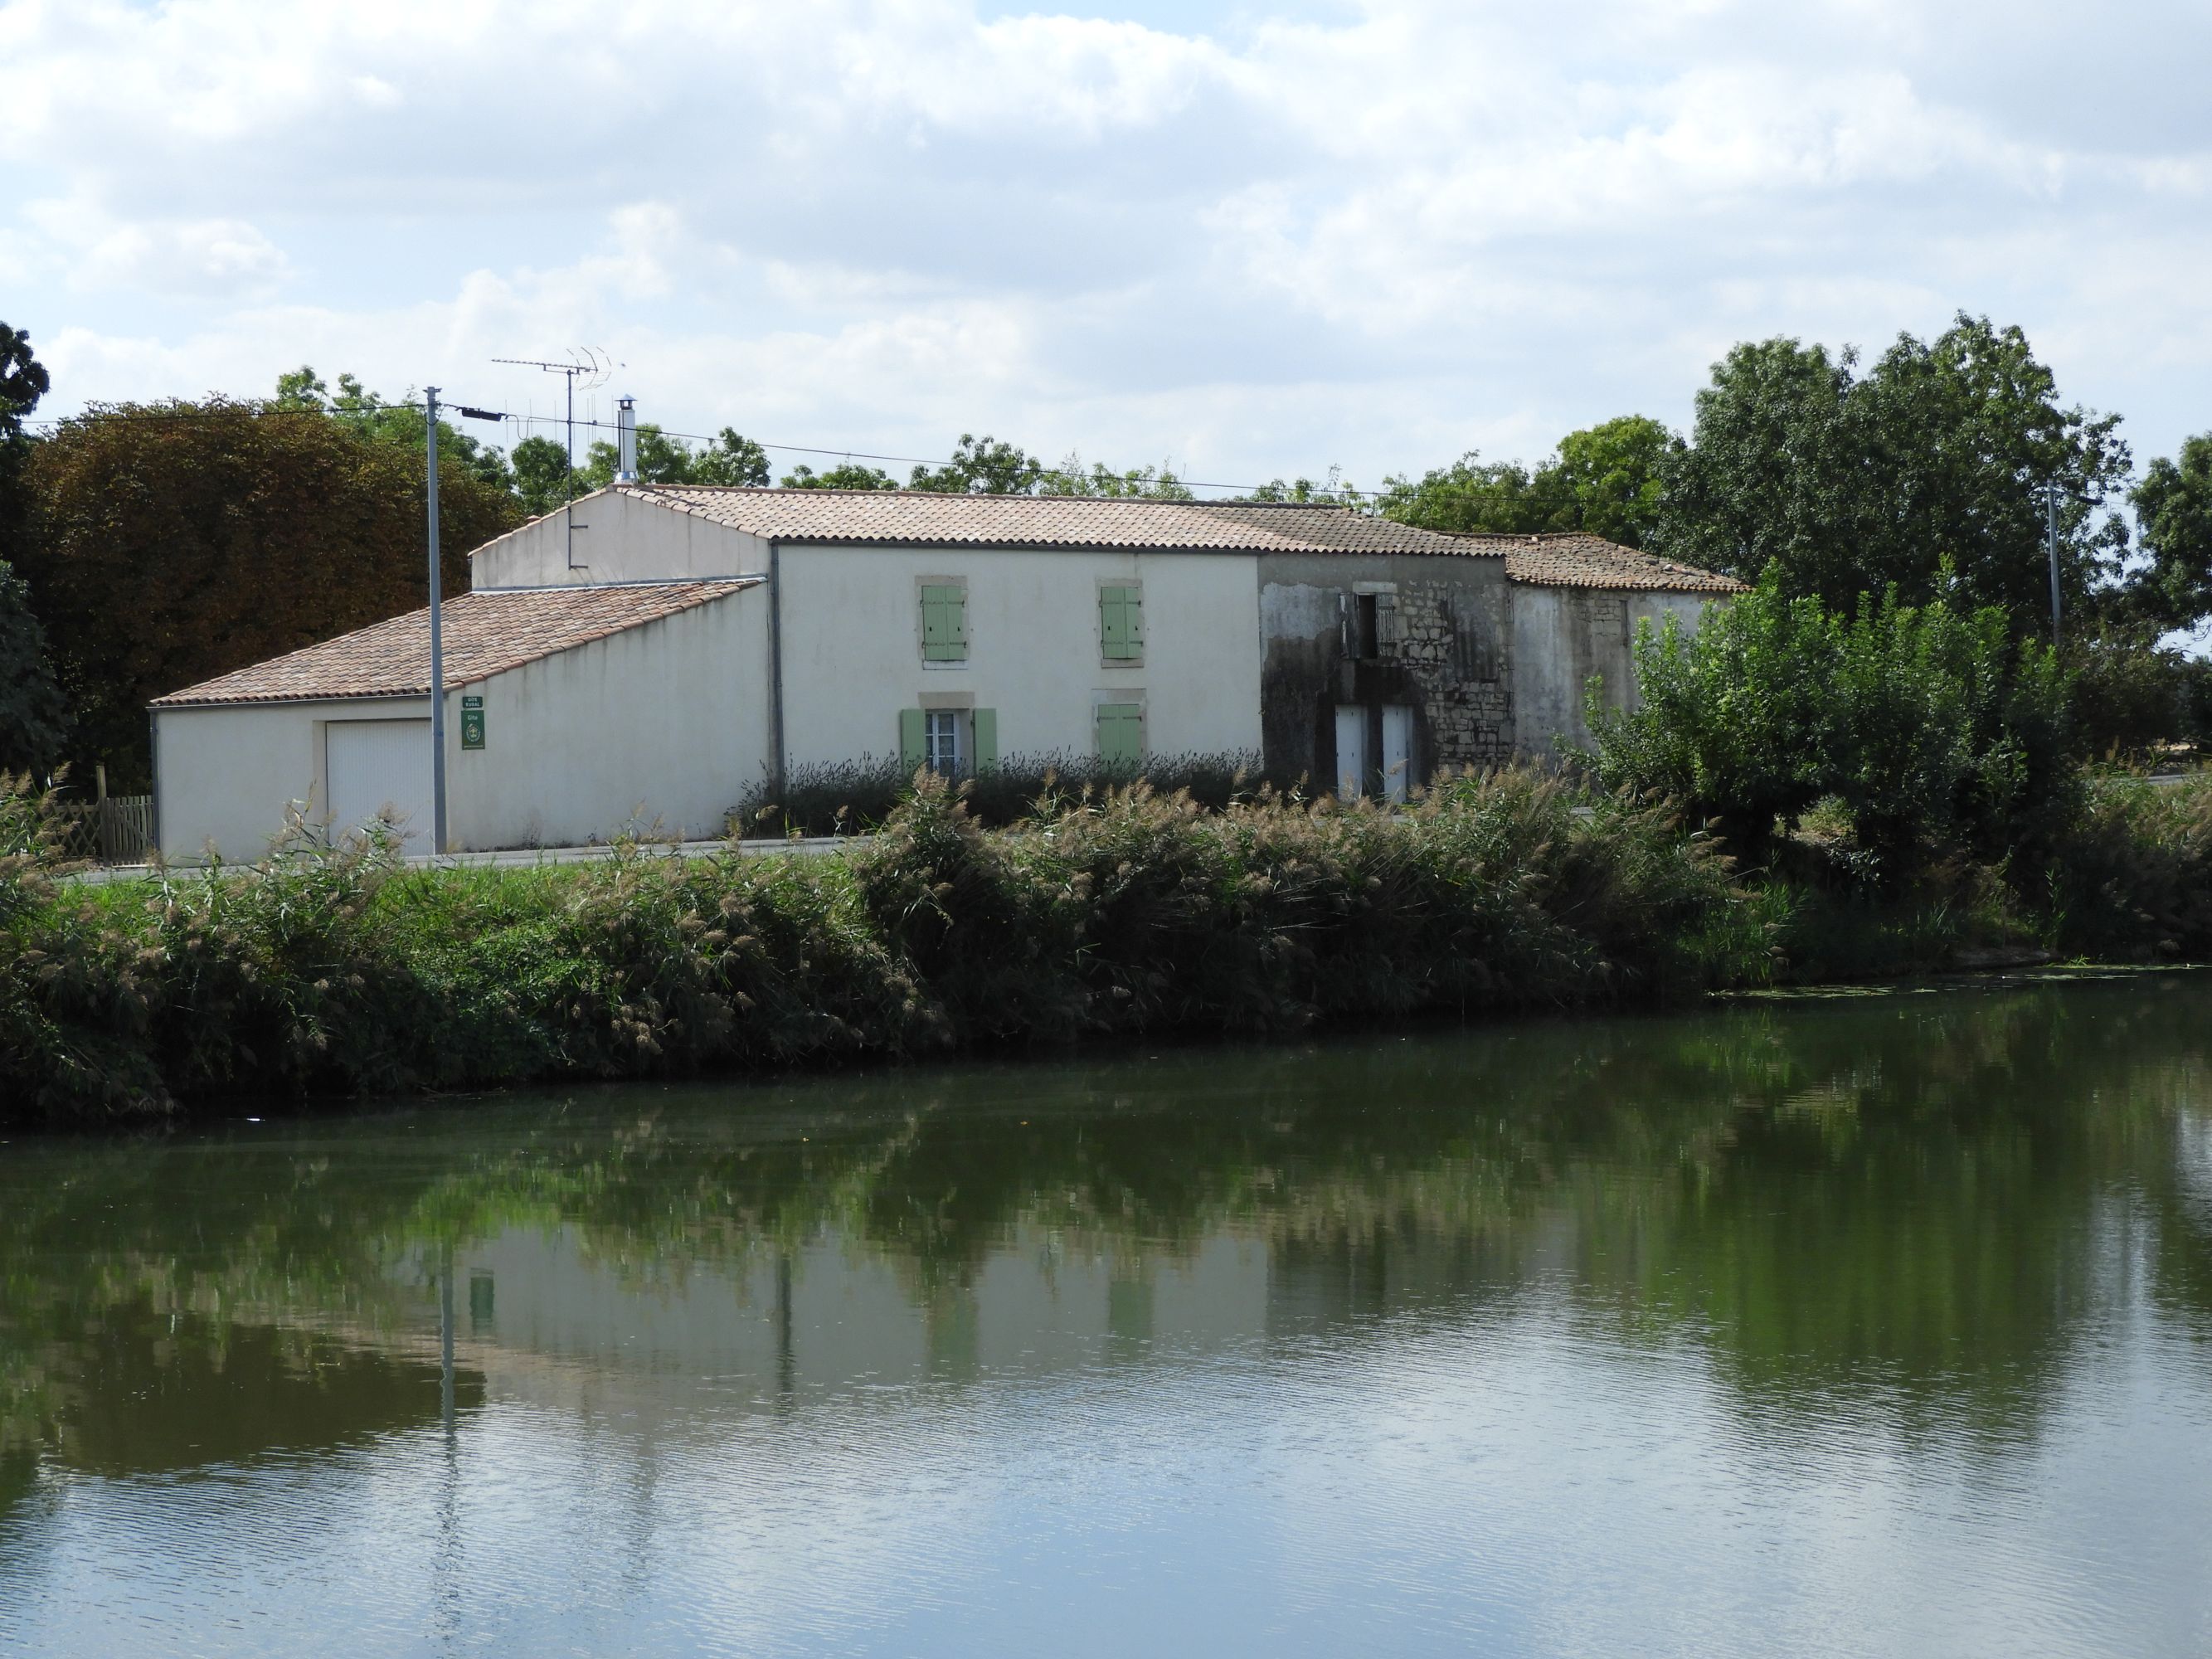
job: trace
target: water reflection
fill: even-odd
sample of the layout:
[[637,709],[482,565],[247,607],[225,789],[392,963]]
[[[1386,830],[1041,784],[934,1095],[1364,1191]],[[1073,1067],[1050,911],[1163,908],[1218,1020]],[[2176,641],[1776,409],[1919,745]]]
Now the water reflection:
[[632,1089],[234,1130],[171,1144],[15,1143],[0,1158],[0,1635],[84,1652],[147,1628],[215,1650],[286,1651],[343,1607],[370,1652],[557,1641],[574,1651],[1038,1645],[1425,1649],[1607,1645],[1823,1651],[1846,1626],[1945,1651],[2042,1644],[2137,1651],[2205,1633],[2212,1304],[2212,985],[2173,978],[1765,1006],[1710,1016],[944,1070],[774,1085]]

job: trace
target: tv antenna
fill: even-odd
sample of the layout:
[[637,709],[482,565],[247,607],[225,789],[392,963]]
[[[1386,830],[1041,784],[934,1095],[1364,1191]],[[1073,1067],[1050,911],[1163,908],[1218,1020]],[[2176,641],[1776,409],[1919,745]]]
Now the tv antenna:
[[567,362],[493,358],[496,363],[533,368],[564,376],[566,396],[566,471],[564,476],[564,502],[571,504],[567,528],[567,564],[571,570],[577,568],[573,557],[573,534],[579,526],[574,522],[572,506],[574,498],[574,404],[578,380],[581,379],[587,392],[604,385],[617,366],[608,354],[593,347],[570,348]]

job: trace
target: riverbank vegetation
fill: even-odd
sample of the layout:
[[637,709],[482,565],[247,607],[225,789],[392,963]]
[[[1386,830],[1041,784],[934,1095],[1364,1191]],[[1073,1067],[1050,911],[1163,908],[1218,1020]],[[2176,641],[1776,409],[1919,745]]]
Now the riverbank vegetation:
[[1007,831],[983,830],[957,797],[926,777],[869,842],[846,855],[665,857],[632,848],[599,863],[520,869],[402,870],[379,844],[321,849],[302,839],[254,866],[92,887],[57,883],[40,864],[40,797],[10,795],[18,851],[0,876],[0,1085],[10,1118],[134,1118],[211,1096],[321,1094],[770,1066],[1121,1034],[1282,1032],[1321,1022],[1618,1004],[1760,978],[1770,944],[1709,839],[1677,833],[1666,810],[1608,800],[1582,817],[1577,794],[1559,781],[1516,773],[1450,781],[1407,812],[1307,803],[1261,791],[1215,812],[1142,787],[1051,803]]
[[1962,848],[1871,869],[1846,809],[1823,799],[1771,831],[1765,867],[1731,859],[1712,826],[1654,799],[1522,770],[1446,780],[1406,809],[1307,800],[1262,787],[1215,810],[1144,786],[1048,799],[1004,830],[980,826],[959,794],[923,776],[872,839],[838,856],[621,848],[602,862],[520,868],[408,869],[379,841],[326,848],[301,834],[258,863],[90,886],[64,878],[51,795],[11,786],[0,816],[0,1122],[143,1122],[240,1097],[276,1099],[803,1066],[1110,1036],[1285,1033],[1321,1025],[1650,1004],[1720,989],[1934,969],[1978,949],[2177,959],[2212,957],[2212,777],[2162,787],[2119,777],[2084,782],[2077,811],[2019,863],[1978,864]]

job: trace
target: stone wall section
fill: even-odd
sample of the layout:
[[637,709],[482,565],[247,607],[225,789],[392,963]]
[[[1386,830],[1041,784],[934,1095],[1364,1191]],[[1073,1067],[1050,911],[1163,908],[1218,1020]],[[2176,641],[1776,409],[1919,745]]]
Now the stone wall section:
[[1480,601],[1458,582],[1401,580],[1396,583],[1397,641],[1385,655],[1395,659],[1415,689],[1427,732],[1431,769],[1492,765],[1509,760],[1515,752],[1511,667],[1506,635],[1486,625],[1479,613]]

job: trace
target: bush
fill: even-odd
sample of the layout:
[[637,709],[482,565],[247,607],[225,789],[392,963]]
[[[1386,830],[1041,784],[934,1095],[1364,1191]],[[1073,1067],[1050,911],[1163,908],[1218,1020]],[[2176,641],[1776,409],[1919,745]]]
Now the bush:
[[2044,871],[2051,896],[2054,940],[2069,953],[2196,959],[2212,956],[2212,772],[2199,771],[2176,785],[2154,785],[2138,776],[2100,779],[2084,814]]
[[12,791],[6,820],[30,849],[0,868],[0,1121],[159,1115],[198,1100],[348,1094],[569,1076],[612,1078],[911,1054],[977,1043],[1066,1041],[1090,1034],[1291,1030],[1328,1020],[1624,1003],[1758,979],[1765,970],[1765,935],[1711,843],[1653,808],[1583,799],[1559,779],[1515,772],[1453,781],[1407,810],[1305,802],[1261,787],[1216,810],[1144,784],[1053,798],[1007,833],[984,829],[970,809],[974,790],[922,777],[871,843],[843,857],[673,854],[629,846],[598,862],[527,869],[401,870],[386,838],[329,848],[295,841],[258,864],[95,888],[53,883],[51,848],[35,828],[46,798]]
[[1710,614],[1693,636],[1671,619],[1657,635],[1644,628],[1635,647],[1641,703],[1627,713],[1589,706],[1596,750],[1583,758],[1607,788],[1668,798],[1720,823],[1730,843],[1751,859],[1769,859],[1776,827],[1790,828],[1818,801],[1833,800],[1870,869],[1893,883],[1953,852],[1989,860],[2049,848],[2080,804],[2071,747],[2069,683],[2050,649],[2031,642],[2012,647],[2004,613],[1992,607],[1962,615],[1939,600],[1920,607],[1899,604],[1894,591],[1847,621],[1813,598],[1785,599],[1771,571],[1759,587]]
[[2175,747],[2203,744],[2212,734],[2206,720],[2212,713],[2212,664],[2191,659],[2137,635],[2109,630],[2069,646],[2065,659],[2075,676],[2081,745],[2088,755],[2124,761],[2160,759]]
[[[1015,754],[981,769],[964,784],[970,816],[982,824],[997,828],[1020,821],[1047,803],[1145,782],[1159,793],[1185,792],[1203,805],[1217,811],[1256,787],[1262,775],[1259,756],[1245,751],[1152,756],[1136,766],[1065,751]],[[894,757],[793,767],[781,792],[765,777],[728,815],[732,833],[745,837],[817,836],[872,831],[887,820],[914,785],[915,769]]]

